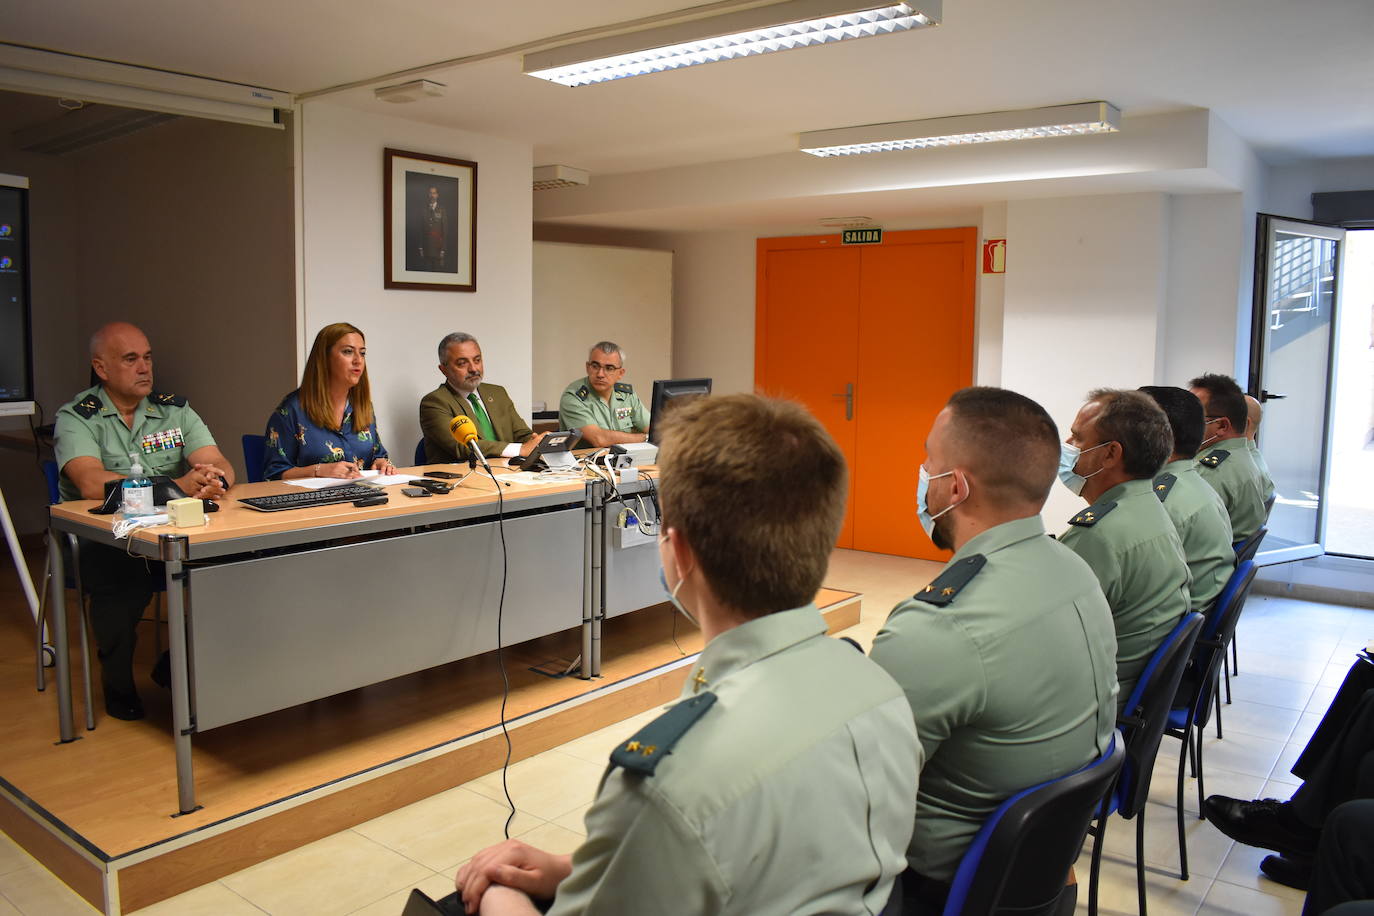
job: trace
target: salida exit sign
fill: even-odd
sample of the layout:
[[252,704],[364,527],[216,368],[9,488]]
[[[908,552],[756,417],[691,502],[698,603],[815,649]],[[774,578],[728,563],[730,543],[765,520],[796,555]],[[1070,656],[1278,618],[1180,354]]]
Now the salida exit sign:
[[879,228],[855,228],[842,230],[842,244],[846,245],[855,244],[881,244],[883,230]]

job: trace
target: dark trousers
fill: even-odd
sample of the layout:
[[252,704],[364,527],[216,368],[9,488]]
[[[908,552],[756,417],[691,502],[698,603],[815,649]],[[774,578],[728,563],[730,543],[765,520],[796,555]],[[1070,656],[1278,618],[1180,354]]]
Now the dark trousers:
[[[1340,804],[1328,817],[1322,833],[1309,892],[1303,911],[1303,916],[1318,916],[1334,906],[1350,901],[1367,901],[1374,897],[1374,800],[1362,799]],[[1367,903],[1365,913],[1374,912],[1374,904]]]
[[132,670],[137,625],[155,590],[155,584],[164,574],[163,563],[130,556],[120,548],[98,544],[83,539],[80,544],[80,566],[83,587],[90,596],[91,623],[101,664],[102,683],[107,693],[136,694]]
[[1338,805],[1353,799],[1374,798],[1374,665],[1358,659],[1348,673],[1342,685],[1292,771],[1305,781],[1291,798],[1291,812],[1310,827],[1321,828],[1327,817]]

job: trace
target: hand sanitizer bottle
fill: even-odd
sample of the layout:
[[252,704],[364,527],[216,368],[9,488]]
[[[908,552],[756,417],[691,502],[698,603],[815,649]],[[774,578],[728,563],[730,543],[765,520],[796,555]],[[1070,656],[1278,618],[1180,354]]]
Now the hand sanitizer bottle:
[[150,515],[154,513],[152,484],[150,480],[143,476],[143,470],[136,453],[131,453],[131,465],[129,475],[122,484],[122,505],[121,514],[124,519]]

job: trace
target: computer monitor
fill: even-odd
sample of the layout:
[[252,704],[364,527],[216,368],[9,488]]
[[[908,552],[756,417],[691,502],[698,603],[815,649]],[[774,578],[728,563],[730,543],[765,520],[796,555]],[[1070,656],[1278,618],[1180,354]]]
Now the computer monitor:
[[654,380],[652,391],[650,425],[648,441],[653,444],[659,444],[661,432],[661,423],[670,412],[692,399],[710,394],[713,380],[706,378],[682,379]]
[[32,414],[34,401],[32,368],[28,262],[28,180],[16,176],[0,175],[0,416]]

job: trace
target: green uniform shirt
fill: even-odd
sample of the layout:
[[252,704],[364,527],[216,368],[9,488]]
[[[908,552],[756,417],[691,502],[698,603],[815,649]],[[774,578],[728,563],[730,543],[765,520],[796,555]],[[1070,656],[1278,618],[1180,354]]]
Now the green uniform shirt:
[[1219,495],[1197,473],[1194,459],[1180,459],[1166,464],[1154,481],[1155,492],[1176,527],[1191,577],[1190,592],[1192,610],[1203,612],[1221,592],[1235,567],[1235,557],[1229,517]]
[[179,477],[190,468],[189,456],[200,448],[216,445],[209,430],[183,397],[155,392],[142,399],[135,410],[131,428],[127,426],[101,385],[82,392],[58,410],[55,423],[55,458],[61,470],[60,493],[64,500],[81,500],[80,491],[65,473],[66,464],[76,457],[97,457],[106,471],[127,476],[131,465],[130,453],[137,453],[145,475]]
[[1260,475],[1261,492],[1266,502],[1275,495],[1275,487],[1266,460],[1255,442],[1247,439],[1249,451]]
[[825,636],[826,624],[813,604],[752,620],[713,638],[692,667],[681,700],[713,692],[717,701],[674,742],[635,743],[650,733],[654,723],[615,747],[642,754],[652,748],[660,762],[650,776],[611,765],[585,818],[586,839],[574,854],[572,872],[559,886],[550,914],[724,914],[789,916],[796,913],[869,914],[881,912],[902,869],[915,806],[920,753],[909,707],[894,681],[853,646]]
[[[591,424],[606,430],[625,432],[648,432],[650,413],[628,383],[615,383],[609,401],[603,400],[591,386],[589,379],[585,378],[569,383],[561,395],[559,409],[560,427],[566,431]],[[578,447],[586,446],[585,439]]]
[[1098,501],[1075,516],[1060,541],[1085,560],[1097,577],[1111,610],[1116,630],[1118,701],[1124,704],[1150,657],[1190,607],[1189,573],[1179,536],[1164,507],[1154,493],[1151,479],[1127,480],[1104,493]]
[[1197,465],[1201,477],[1217,491],[1226,507],[1230,518],[1233,537],[1238,542],[1247,538],[1263,525],[1266,517],[1260,472],[1244,436],[1218,442],[1198,458]]
[[1116,640],[1110,611],[1091,569],[1063,545],[1046,536],[1042,521],[1036,516],[1001,524],[972,538],[954,555],[939,578],[894,609],[873,643],[871,657],[895,677],[904,690],[916,723],[926,762],[921,772],[914,833],[907,857],[911,866],[926,877],[948,881],[985,818],[1008,797],[1027,787],[1069,773],[1101,754],[1114,730],[1117,707],[1115,658]]

